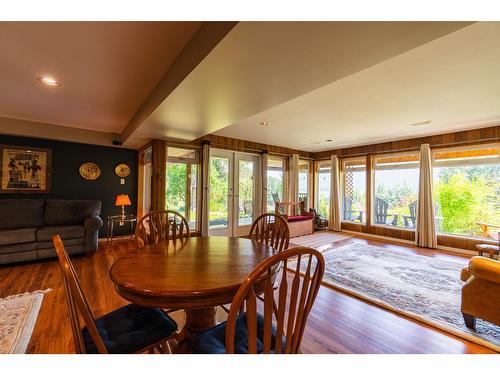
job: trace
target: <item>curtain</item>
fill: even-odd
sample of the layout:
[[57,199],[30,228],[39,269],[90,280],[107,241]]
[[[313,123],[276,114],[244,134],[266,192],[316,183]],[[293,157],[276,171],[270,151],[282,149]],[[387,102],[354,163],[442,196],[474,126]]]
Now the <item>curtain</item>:
[[422,144],[420,151],[420,172],[418,198],[415,237],[415,244],[422,247],[437,248],[437,236],[435,223],[434,208],[432,196],[432,169],[430,148],[429,144]]
[[340,169],[338,157],[335,155],[331,155],[331,169],[330,192],[330,201],[329,224],[329,229],[333,231],[341,231],[341,227],[340,188]]
[[268,159],[268,155],[267,151],[263,151],[261,157],[261,182],[262,186],[261,203],[261,212],[259,213],[263,214],[267,212],[267,200],[268,196],[267,183],[267,173]]
[[[298,202],[298,192],[299,172],[298,174],[299,168],[299,154],[294,154],[289,157],[289,163],[288,186],[288,202]],[[299,214],[297,213],[291,212],[290,214]]]
[[201,218],[201,237],[208,237],[209,225],[209,178],[210,156],[210,142],[204,142],[202,148],[202,205],[201,209],[202,213]]

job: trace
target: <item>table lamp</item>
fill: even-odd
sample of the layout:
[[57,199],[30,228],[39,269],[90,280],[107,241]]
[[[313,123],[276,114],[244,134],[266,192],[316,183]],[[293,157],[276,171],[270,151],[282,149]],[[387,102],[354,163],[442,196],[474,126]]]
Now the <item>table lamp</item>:
[[122,219],[125,219],[125,213],[124,206],[127,205],[127,206],[132,204],[127,194],[121,194],[117,196],[116,199],[115,205],[117,206],[121,206],[122,208],[122,213],[121,211]]

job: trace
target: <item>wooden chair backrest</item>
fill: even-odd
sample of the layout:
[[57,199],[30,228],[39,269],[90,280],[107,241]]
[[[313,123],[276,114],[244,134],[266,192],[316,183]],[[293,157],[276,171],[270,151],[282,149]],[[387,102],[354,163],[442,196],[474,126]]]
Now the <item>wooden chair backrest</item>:
[[411,202],[408,206],[410,214],[410,217],[413,219],[415,219],[417,214],[417,201]]
[[100,354],[108,352],[99,333],[95,324],[95,319],[77,277],[76,272],[65,249],[62,241],[59,235],[52,236],[52,238],[57,254],[61,268],[63,277],[71,324],[74,339],[77,353],[85,353],[85,349],[81,326],[80,325],[80,317],[82,318]]
[[177,212],[169,210],[164,211],[150,212],[140,219],[136,227],[135,236],[136,245],[139,247],[164,242],[171,240],[175,240],[189,237],[190,233],[189,225],[186,219],[182,215]]
[[343,219],[345,220],[352,221],[352,200],[349,198],[344,198],[344,202],[343,211],[344,215]]
[[375,202],[375,223],[378,224],[386,224],[388,207],[388,203],[382,199],[376,197]]
[[288,224],[284,218],[280,215],[270,213],[266,213],[259,216],[253,223],[250,230],[249,238],[256,241],[270,246],[276,250],[281,251],[288,248],[290,237],[290,232]]
[[283,201],[285,202],[276,202],[275,205],[275,213],[278,213],[284,215],[304,215],[306,212],[305,206],[305,202],[303,201],[291,202],[287,202]]
[[[297,247],[277,253],[260,264],[244,281],[238,290],[232,302],[228,317],[226,329],[226,353],[234,353],[235,325],[241,307],[246,304],[248,339],[248,353],[253,354],[257,353],[257,324],[256,320],[257,308],[256,298],[264,290],[264,306],[263,353],[270,353],[273,347],[275,353],[295,354],[300,352],[300,346],[308,316],[310,312],[320,287],[324,272],[324,258],[317,250],[305,247]],[[296,261],[291,282],[287,280],[287,268],[290,260]],[[273,316],[276,322],[276,340],[272,343],[272,330]],[[278,284],[278,296],[276,301],[273,289],[274,284]],[[274,276],[279,273],[282,280],[273,280]],[[286,272],[278,272],[281,266]],[[283,347],[281,338],[284,338],[285,342]],[[274,312],[275,303],[278,311]]]

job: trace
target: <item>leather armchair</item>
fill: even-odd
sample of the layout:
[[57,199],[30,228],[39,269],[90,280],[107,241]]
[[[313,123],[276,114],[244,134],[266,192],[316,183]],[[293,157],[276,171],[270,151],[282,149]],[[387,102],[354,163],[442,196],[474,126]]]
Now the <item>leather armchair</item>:
[[476,318],[480,318],[486,320],[495,324],[500,325],[500,261],[478,256],[471,257],[468,267],[462,269],[461,278],[465,283],[462,289],[462,296],[461,309],[465,323],[468,328],[475,329]]

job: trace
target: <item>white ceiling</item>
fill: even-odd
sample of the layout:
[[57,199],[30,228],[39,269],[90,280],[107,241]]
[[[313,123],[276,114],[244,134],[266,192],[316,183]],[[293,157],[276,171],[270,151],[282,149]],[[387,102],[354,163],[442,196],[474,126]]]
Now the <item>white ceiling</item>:
[[[1,48],[0,67],[0,117],[28,120],[102,132],[120,132],[146,99],[178,55],[200,26],[202,22],[0,22],[0,44]],[[62,83],[61,88],[44,87],[36,78],[45,75],[52,75]],[[40,125],[40,135],[43,135],[44,127]]]
[[[280,117],[280,105],[336,81],[353,74],[471,24],[463,22],[240,22],[226,36],[130,137],[124,144],[133,144],[139,140],[151,138],[187,141],[212,132],[266,143],[293,146],[302,149],[311,148],[308,143],[297,142],[295,136],[304,131],[303,123],[290,122],[291,118],[284,113],[279,122],[273,122],[272,127],[276,132],[263,134],[261,128],[248,125],[252,122],[245,119],[267,110]],[[310,119],[319,117],[313,110],[302,114]],[[288,133],[286,139],[279,134],[283,129]]]
[[[214,134],[259,142],[280,145],[313,152],[336,148],[395,140],[500,124],[500,22],[482,22],[477,23],[379,63],[301,96],[256,114],[218,131]],[[413,126],[409,124],[432,120],[430,125]],[[258,125],[263,120],[270,122],[269,126]],[[325,141],[333,138],[333,142]]]

